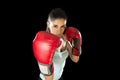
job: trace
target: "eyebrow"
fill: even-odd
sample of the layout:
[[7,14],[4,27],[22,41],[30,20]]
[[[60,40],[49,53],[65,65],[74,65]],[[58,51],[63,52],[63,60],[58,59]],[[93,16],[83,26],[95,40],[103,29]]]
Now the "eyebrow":
[[[60,27],[64,27],[65,26],[66,27],[65,23],[64,25],[60,26]],[[59,25],[53,24],[54,26],[58,26]]]

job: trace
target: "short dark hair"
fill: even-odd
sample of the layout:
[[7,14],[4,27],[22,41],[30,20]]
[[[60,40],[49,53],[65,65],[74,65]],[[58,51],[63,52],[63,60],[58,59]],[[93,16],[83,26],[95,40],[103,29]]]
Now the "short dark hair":
[[67,16],[64,10],[60,8],[54,8],[56,9],[52,9],[49,14],[48,17],[48,21],[51,20],[58,19],[62,19],[60,18],[67,20]]

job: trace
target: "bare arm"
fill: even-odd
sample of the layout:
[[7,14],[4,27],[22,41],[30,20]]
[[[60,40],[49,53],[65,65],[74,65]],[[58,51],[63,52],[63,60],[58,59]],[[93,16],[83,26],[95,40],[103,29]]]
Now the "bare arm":
[[53,73],[52,75],[46,76],[45,75],[45,80],[53,80]]
[[70,57],[73,62],[77,63],[79,61],[80,57],[78,56],[72,55],[72,47],[70,43],[69,42],[68,40],[67,42],[67,46],[69,54]]

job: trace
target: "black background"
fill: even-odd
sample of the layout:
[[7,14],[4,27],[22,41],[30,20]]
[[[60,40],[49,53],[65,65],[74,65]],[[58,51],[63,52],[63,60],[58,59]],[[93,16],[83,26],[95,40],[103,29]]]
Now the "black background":
[[[2,47],[6,49],[1,49],[2,54],[0,55],[6,55],[4,56],[2,61],[4,61],[2,66],[4,66],[5,67],[1,69],[4,69],[2,74],[5,74],[5,76],[11,75],[9,78],[19,79],[24,80],[24,79],[29,80],[37,80],[37,79],[39,75],[39,71],[37,63],[33,55],[32,46],[32,42],[35,36],[36,32],[47,29],[46,28],[46,24],[48,13],[54,8],[62,8],[66,13],[68,17],[67,27],[68,26],[73,26],[77,28],[81,32],[83,41],[82,46],[82,54],[80,57],[80,61],[77,63],[72,62],[69,57],[68,59],[67,59],[65,68],[64,69],[63,76],[64,80],[69,80],[90,79],[95,79],[95,80],[99,79],[103,79],[103,77],[112,78],[114,73],[110,73],[113,71],[117,71],[116,68],[115,64],[118,60],[114,54],[116,50],[113,51],[113,48],[117,48],[114,45],[117,39],[115,39],[117,32],[113,34],[115,28],[111,19],[115,16],[112,13],[113,8],[113,4],[112,6],[107,3],[109,2],[94,2],[96,3],[91,2],[87,2],[81,3],[83,2],[76,4],[69,4],[69,3],[62,5],[64,4],[55,4],[53,3],[49,5],[41,6],[45,4],[40,3],[24,4],[24,3],[19,5],[17,4],[11,5],[4,9],[2,10],[4,10],[1,15],[1,20],[2,18],[1,25],[1,31],[4,27],[3,34],[1,43],[5,42],[4,43]],[[114,64],[115,68],[112,67]],[[9,77],[5,77],[3,78],[7,78]]]
[[[98,33],[100,26],[100,22],[98,21],[101,16],[99,11],[94,7],[83,7],[85,6],[78,8],[69,8],[59,7],[66,11],[68,18],[67,26],[73,26],[77,28],[81,32],[83,41],[82,46],[82,55],[80,57],[80,61],[77,63],[72,62],[69,57],[68,60],[67,58],[65,69],[64,67],[63,78],[66,80],[70,80],[84,78],[96,78],[93,76],[99,76],[98,74],[99,70],[98,66],[99,62],[98,59],[97,44],[98,46],[97,39]],[[55,8],[57,7],[52,7],[54,8],[38,8],[32,11],[34,12],[31,17],[32,21],[31,23],[32,27],[32,35],[31,41],[33,40],[37,31],[41,31],[46,29],[46,23],[48,14],[51,9]],[[32,79],[35,80],[37,77],[38,79],[39,71],[39,70],[35,59],[33,55],[33,52],[31,52],[32,56],[32,64],[31,62],[32,68]]]

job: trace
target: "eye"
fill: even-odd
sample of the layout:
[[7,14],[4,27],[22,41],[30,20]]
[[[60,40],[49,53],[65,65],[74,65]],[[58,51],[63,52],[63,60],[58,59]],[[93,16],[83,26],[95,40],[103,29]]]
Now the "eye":
[[59,26],[55,25],[53,26],[56,28]]
[[66,27],[67,26],[62,26],[60,27],[65,29]]

